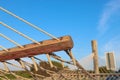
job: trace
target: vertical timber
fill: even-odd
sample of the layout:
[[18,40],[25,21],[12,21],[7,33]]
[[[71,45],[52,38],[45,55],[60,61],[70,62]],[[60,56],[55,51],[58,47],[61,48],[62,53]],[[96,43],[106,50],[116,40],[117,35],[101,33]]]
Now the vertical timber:
[[[94,66],[94,70],[95,74],[99,74],[99,66],[98,59],[98,55],[97,42],[96,40],[92,40],[91,44],[92,42],[92,53],[94,54],[93,58]],[[97,80],[99,80],[99,77],[97,77]]]

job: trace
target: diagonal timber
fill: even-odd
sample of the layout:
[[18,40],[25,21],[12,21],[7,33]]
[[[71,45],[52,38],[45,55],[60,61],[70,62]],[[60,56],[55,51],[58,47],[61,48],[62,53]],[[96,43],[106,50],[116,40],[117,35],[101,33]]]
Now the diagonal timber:
[[46,40],[38,43],[40,43],[40,45],[35,44],[35,43],[24,45],[24,48],[15,47],[13,48],[8,49],[8,52],[7,52],[3,50],[0,51],[0,61],[2,61],[14,59],[31,56],[34,56],[35,55],[48,53],[49,55],[49,53],[58,51],[71,49],[73,46],[73,42],[70,36],[65,36],[58,38],[61,40],[59,41],[55,39]]

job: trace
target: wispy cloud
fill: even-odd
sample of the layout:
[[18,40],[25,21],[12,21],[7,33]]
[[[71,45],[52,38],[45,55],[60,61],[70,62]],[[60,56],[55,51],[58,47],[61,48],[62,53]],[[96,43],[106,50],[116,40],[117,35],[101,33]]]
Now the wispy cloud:
[[120,10],[120,0],[112,0],[105,5],[105,6],[102,14],[98,24],[98,31],[102,34],[106,32],[110,26],[110,20],[112,16]]
[[114,37],[106,43],[102,49],[103,50],[105,51],[103,52],[112,51],[116,51],[117,54],[119,54],[120,50],[120,44],[119,46],[120,40],[120,36],[115,36],[117,37]]

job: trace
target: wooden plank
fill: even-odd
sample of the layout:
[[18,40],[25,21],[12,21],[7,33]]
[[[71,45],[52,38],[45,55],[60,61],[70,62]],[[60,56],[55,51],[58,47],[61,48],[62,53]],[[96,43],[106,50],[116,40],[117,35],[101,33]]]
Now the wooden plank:
[[60,40],[59,41],[55,39],[52,39],[39,42],[41,44],[39,45],[34,43],[25,45],[22,45],[25,47],[23,48],[16,47],[8,49],[8,51],[7,52],[3,50],[1,51],[0,52],[0,61],[2,61],[14,59],[25,57],[28,57],[36,55],[41,54],[49,53],[58,51],[71,49],[73,46],[73,42],[70,36],[64,36],[59,38]]

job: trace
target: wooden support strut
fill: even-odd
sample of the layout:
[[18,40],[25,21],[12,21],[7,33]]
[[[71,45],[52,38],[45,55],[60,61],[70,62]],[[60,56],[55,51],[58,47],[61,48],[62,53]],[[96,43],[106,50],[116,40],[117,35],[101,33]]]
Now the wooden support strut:
[[63,68],[65,67],[64,64],[65,63],[61,61],[61,64]]
[[26,68],[24,62],[20,59],[14,59],[19,62],[22,68],[25,69]]
[[36,78],[37,77],[33,76],[37,74],[34,74],[27,69],[25,65],[25,63],[26,63],[28,62],[24,62],[20,59],[14,59],[19,62],[23,69],[24,69],[29,73],[30,73],[33,79],[36,80]]
[[5,70],[8,72],[10,71],[6,63],[7,62],[2,62],[4,65]]
[[76,65],[76,61],[73,55],[71,50],[65,50],[65,51],[69,56],[72,60],[73,64]]
[[53,67],[52,60],[51,62],[50,55],[48,54],[46,54],[47,58],[51,68]]
[[[60,59],[60,57],[53,53],[48,54],[52,57],[56,59],[55,56],[56,58],[57,56],[57,61],[59,57]],[[66,67],[64,65],[64,61],[60,60],[59,61],[60,61],[63,68]],[[54,56],[54,57],[53,57],[53,56]]]
[[36,62],[35,61],[34,57],[29,57],[32,59],[35,70],[36,71],[38,71],[38,67]]

